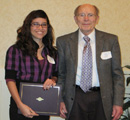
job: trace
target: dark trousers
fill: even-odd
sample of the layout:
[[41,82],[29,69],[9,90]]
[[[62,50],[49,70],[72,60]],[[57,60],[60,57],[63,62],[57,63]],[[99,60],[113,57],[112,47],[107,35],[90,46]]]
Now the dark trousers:
[[74,103],[69,117],[69,120],[106,120],[104,112],[101,98],[100,91],[93,91],[84,93],[80,88],[76,88],[76,94]]

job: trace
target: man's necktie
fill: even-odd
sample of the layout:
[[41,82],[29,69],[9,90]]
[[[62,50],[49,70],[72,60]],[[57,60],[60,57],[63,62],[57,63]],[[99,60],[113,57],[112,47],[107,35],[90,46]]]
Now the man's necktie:
[[85,92],[90,90],[89,89],[92,87],[92,67],[93,69],[92,62],[92,52],[90,42],[90,38],[87,36],[85,36],[84,39],[86,43],[83,50],[82,64],[82,68],[81,79],[80,85],[81,89]]

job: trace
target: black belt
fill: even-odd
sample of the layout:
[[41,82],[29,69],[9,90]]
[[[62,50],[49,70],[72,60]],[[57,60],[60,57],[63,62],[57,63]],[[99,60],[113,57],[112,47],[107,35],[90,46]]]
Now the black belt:
[[[89,90],[91,91],[89,92],[94,91],[100,91],[100,87],[91,87]],[[76,85],[77,90],[78,89],[79,89],[83,90],[79,87],[81,86]]]

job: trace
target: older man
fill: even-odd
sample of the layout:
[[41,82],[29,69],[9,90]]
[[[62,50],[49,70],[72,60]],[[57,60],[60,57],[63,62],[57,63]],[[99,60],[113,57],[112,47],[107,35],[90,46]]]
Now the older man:
[[71,33],[57,38],[57,45],[59,56],[59,73],[58,84],[62,84],[63,88],[62,93],[62,101],[60,107],[61,118],[62,117],[67,119],[65,120],[115,120],[119,119],[122,113],[123,98],[124,92],[124,79],[122,70],[121,65],[121,61],[120,50],[117,36],[97,30],[95,27],[98,22],[99,18],[99,11],[97,7],[89,4],[85,4],[79,6],[75,9],[74,16],[75,21],[79,28],[76,32]]

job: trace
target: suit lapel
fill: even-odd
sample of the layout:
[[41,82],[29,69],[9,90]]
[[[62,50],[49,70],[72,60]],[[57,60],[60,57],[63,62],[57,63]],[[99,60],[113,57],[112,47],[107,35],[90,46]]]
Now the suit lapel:
[[97,67],[98,73],[99,75],[100,62],[101,56],[100,58],[101,54],[101,53],[103,49],[104,42],[103,35],[100,31],[96,30],[96,57]]
[[78,29],[77,31],[73,33],[70,37],[69,43],[70,47],[70,51],[72,55],[72,57],[75,67],[75,73],[77,69],[78,55]]

